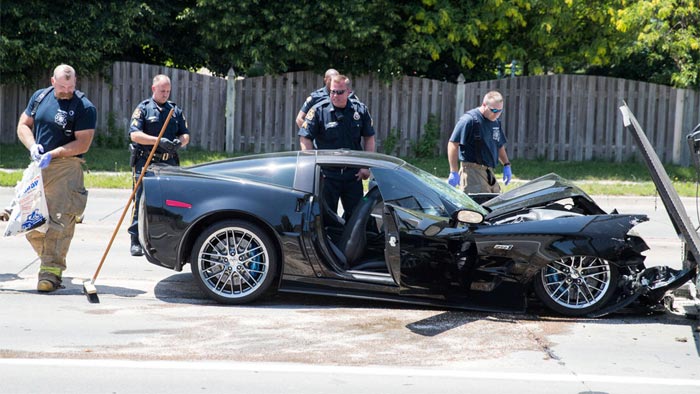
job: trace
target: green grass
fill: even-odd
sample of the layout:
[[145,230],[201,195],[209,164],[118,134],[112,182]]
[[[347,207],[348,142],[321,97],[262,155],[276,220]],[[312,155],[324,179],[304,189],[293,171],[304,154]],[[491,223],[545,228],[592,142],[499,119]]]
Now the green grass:
[[[87,188],[131,188],[131,170],[129,166],[129,153],[127,148],[119,149],[93,147],[84,156],[86,161],[85,168],[86,172],[85,183]],[[6,171],[0,171],[0,186],[14,186],[21,179],[23,170],[29,163],[29,154],[26,148],[19,144],[0,144],[0,168]],[[184,149],[180,151],[181,164],[185,166],[237,156],[218,152],[210,152],[199,149]]]
[[[629,195],[652,196],[657,193],[644,163],[634,162],[617,163],[601,161],[575,162],[564,162],[541,160],[512,160],[514,179],[504,190],[508,190],[528,180],[553,172],[576,183],[589,194],[598,195]],[[94,147],[85,155],[86,163],[86,187],[91,188],[127,188],[131,187],[130,172],[128,165],[129,154],[127,149],[111,149]],[[0,170],[0,186],[14,186],[21,179],[22,171],[29,163],[28,150],[19,144],[0,144]],[[693,168],[673,165],[666,165],[666,170],[680,196],[695,196],[696,191],[695,180],[696,175]],[[219,152],[210,152],[198,149],[186,149],[181,151],[181,164],[185,166],[237,156]],[[445,156],[426,159],[406,158],[407,161],[437,176],[446,178],[449,172],[447,160]],[[502,174],[497,171],[497,177],[501,178]]]

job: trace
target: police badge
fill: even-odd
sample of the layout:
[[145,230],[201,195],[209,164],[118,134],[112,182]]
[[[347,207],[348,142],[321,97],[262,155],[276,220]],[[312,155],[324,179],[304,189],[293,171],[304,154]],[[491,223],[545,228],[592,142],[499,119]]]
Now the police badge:
[[353,119],[356,121],[360,120],[360,114],[358,112],[354,112]]

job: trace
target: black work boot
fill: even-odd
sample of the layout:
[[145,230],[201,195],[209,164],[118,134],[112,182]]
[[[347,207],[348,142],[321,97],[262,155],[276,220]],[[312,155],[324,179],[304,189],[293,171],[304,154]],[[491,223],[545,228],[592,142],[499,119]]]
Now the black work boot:
[[133,237],[132,237],[131,241],[130,254],[133,256],[143,256],[144,252],[142,246],[141,246],[139,241]]

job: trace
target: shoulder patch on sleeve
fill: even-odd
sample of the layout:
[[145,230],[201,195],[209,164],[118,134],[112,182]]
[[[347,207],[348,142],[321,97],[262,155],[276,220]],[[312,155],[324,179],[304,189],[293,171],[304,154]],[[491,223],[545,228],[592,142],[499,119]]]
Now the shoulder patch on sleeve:
[[312,100],[312,96],[308,96],[306,100],[304,101],[307,103],[311,101]]
[[313,108],[311,108],[307,113],[305,119],[310,120],[312,120],[314,117],[315,113],[315,109]]
[[141,114],[141,111],[139,107],[137,107],[134,111],[132,115],[132,119],[136,119],[140,118]]

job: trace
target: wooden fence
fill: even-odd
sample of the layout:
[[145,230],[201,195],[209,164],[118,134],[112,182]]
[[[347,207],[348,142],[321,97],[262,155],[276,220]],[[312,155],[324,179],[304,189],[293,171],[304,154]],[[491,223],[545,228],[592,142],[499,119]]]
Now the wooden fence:
[[[472,83],[453,83],[406,76],[387,84],[371,75],[353,79],[353,90],[370,109],[377,134],[377,149],[382,152],[391,132],[398,137],[393,153],[403,156],[412,154],[414,146],[425,132],[424,127],[431,113],[440,119],[440,139],[435,152],[444,156],[447,142],[457,119],[467,110],[480,104],[483,94],[494,89],[502,92],[505,98],[505,111],[501,117],[508,140],[507,148],[512,159],[518,158],[575,161],[596,159],[620,162],[635,157],[636,147],[623,128],[618,108],[624,99],[636,115],[662,161],[686,165],[690,162],[685,136],[700,120],[700,92],[629,80],[594,76],[558,75],[520,77]],[[123,133],[126,146],[128,125],[131,113],[140,100],[149,97],[152,77],[159,73],[169,75],[173,82],[171,98],[184,109],[192,134],[192,145],[214,151],[257,153],[299,149],[295,119],[301,105],[309,93],[322,85],[322,76],[309,72],[295,72],[272,76],[236,78],[232,71],[227,78],[214,77],[165,67],[119,62],[114,63],[107,75],[79,79],[78,88],[84,91],[98,109],[98,133],[107,133],[111,129]],[[17,141],[15,130],[18,117],[35,89],[48,85],[48,71],[45,81],[31,88],[0,84],[0,143],[13,143]]]
[[[103,75],[86,77],[79,74],[77,88],[84,92],[96,107],[98,112],[96,133],[101,134],[113,132],[122,133],[124,137],[124,147],[128,142],[128,127],[132,113],[138,103],[152,95],[151,88],[153,77],[158,74],[168,75],[172,82],[171,100],[183,108],[192,132],[191,143],[196,146],[215,151],[223,151],[225,147],[225,127],[226,79],[160,66],[121,62],[117,62]],[[36,78],[36,84],[30,87],[15,85],[0,85],[0,143],[17,143],[16,128],[20,113],[25,109],[32,94],[36,90],[50,85],[51,69],[41,78]]]
[[465,92],[465,103],[478,103],[483,92],[493,89],[501,91],[505,98],[505,111],[501,117],[508,139],[508,150],[511,157],[519,158],[576,161],[596,159],[624,161],[635,157],[636,147],[630,135],[623,128],[619,106],[625,101],[636,116],[660,158],[664,162],[688,165],[690,161],[685,136],[700,120],[700,92],[661,85],[608,77],[568,75],[551,75],[497,80],[462,85]]

